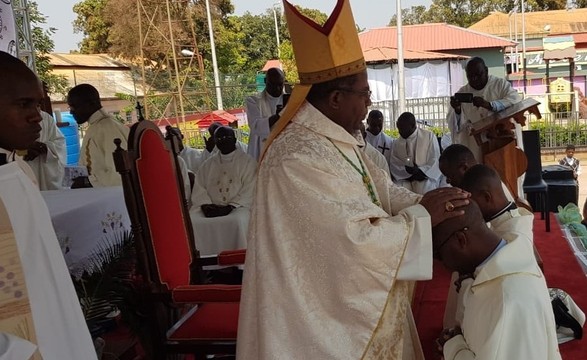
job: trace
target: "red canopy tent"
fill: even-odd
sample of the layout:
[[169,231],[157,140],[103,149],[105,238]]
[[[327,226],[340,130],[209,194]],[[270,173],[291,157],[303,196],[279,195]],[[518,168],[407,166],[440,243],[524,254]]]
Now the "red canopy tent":
[[[234,115],[230,113],[223,110],[216,110],[211,112],[186,115],[185,118],[186,123],[196,122],[199,129],[206,129],[214,122],[220,122],[222,125],[227,126],[238,121],[238,118]],[[153,120],[158,127],[163,128],[168,125],[174,126],[175,127],[181,124],[181,118],[177,117],[173,117],[169,118],[165,118],[161,119]]]

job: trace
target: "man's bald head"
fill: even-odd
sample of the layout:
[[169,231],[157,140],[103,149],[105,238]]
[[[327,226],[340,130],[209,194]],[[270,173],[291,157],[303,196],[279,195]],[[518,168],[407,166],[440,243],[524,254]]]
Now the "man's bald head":
[[27,149],[38,139],[41,128],[39,123],[41,119],[39,107],[44,97],[41,83],[35,74],[20,60],[7,53],[0,51],[0,147],[8,150]]
[[97,111],[102,108],[99,91],[95,87],[89,84],[79,84],[73,88],[68,92],[67,101],[70,108],[70,112],[78,124],[82,124],[89,120],[90,116]]
[[507,206],[509,202],[504,192],[501,179],[499,175],[494,169],[482,164],[478,164],[471,167],[466,171],[460,184],[461,188],[471,193],[471,198],[477,202],[483,214],[484,219],[488,221],[497,213]]
[[265,81],[266,87],[265,89],[267,93],[273,97],[278,97],[283,94],[283,91],[285,79],[285,75],[283,71],[279,68],[273,68],[269,69],[266,74]]
[[464,175],[461,184],[461,188],[470,192],[477,192],[485,190],[488,191],[493,191],[496,189],[502,190],[501,179],[498,173],[493,169],[483,164],[476,164],[469,168]]
[[456,271],[462,274],[473,272],[478,265],[483,262],[496,246],[499,242],[500,238],[488,228],[479,207],[475,201],[469,201],[469,204],[459,208],[460,210],[464,210],[464,215],[447,219],[433,228],[433,252],[435,257],[443,262],[444,266],[451,270]]

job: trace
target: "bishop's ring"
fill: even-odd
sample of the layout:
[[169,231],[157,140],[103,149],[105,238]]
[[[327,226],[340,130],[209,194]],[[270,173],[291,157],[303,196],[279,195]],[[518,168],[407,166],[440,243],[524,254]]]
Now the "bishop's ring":
[[455,208],[454,204],[452,202],[448,201],[445,204],[445,210],[448,212],[452,212]]

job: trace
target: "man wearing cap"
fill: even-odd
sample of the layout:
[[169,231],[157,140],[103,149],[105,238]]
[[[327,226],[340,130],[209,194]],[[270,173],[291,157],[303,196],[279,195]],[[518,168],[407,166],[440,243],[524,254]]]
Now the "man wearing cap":
[[323,27],[304,17],[290,2],[283,1],[300,79],[267,142],[267,149],[260,162],[249,230],[237,345],[237,359],[414,359],[420,350],[410,310],[410,281],[431,277],[432,261],[431,226],[445,219],[463,215],[459,207],[467,203],[468,194],[456,188],[446,188],[433,191],[422,197],[392,184],[388,173],[380,169],[359,150],[362,138],[356,136],[371,104],[365,64],[348,0],[339,0],[331,16]]

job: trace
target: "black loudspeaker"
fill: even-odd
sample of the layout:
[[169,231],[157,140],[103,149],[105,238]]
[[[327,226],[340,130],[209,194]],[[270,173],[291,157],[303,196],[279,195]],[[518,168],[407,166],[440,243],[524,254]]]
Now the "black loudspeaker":
[[542,167],[542,178],[545,180],[574,180],[574,173],[572,169],[568,166],[562,165],[550,165]]
[[578,201],[578,185],[576,181],[572,179],[559,180],[555,179],[549,179],[544,181],[546,181],[548,185],[548,189],[549,207],[551,212],[558,212],[558,207],[559,205],[563,207],[569,203],[573,203],[577,205]]
[[524,185],[539,182],[542,180],[542,169],[540,149],[541,149],[539,130],[527,130],[522,132],[523,136],[524,154],[525,152],[528,162],[525,178]]

